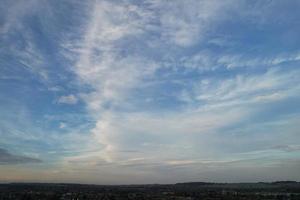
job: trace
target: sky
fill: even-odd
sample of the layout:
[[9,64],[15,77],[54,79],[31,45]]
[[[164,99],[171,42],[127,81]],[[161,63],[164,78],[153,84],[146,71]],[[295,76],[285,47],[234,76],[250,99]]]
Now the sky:
[[0,182],[53,182],[107,184],[171,183],[191,181],[226,182],[244,182],[290,180],[300,181],[300,11],[300,1],[296,0],[96,0],[0,0]]

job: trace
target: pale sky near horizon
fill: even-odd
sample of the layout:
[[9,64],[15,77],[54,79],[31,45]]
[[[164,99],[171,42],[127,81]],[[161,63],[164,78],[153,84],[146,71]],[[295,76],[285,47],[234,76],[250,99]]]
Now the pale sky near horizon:
[[288,180],[300,180],[300,0],[102,0],[0,0],[0,182],[22,181],[35,182],[66,182],[108,184],[169,183],[191,181],[240,182]]

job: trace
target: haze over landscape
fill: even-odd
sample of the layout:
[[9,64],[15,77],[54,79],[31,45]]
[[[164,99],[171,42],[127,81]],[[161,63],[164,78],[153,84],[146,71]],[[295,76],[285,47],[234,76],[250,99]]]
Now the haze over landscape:
[[300,1],[294,0],[137,0],[0,0],[0,182],[50,182],[112,184],[172,183],[192,181],[223,182],[252,182],[289,180],[300,181],[300,11]]

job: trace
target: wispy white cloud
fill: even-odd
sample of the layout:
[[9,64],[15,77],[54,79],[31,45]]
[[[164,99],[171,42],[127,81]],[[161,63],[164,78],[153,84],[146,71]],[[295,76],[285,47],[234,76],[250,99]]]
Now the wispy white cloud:
[[283,65],[298,62],[300,61],[299,53],[295,52],[284,55],[285,54],[279,54],[268,56],[265,55],[261,56],[249,56],[248,54],[232,53],[225,53],[219,54],[214,52],[208,51],[200,51],[195,54],[179,57],[181,58],[173,62],[168,63],[165,65],[176,69],[181,68],[191,71],[196,70],[200,72],[207,71],[214,71],[218,69],[223,69],[225,68],[233,71],[234,69],[243,67],[253,69],[270,68],[275,66],[279,67]]
[[115,104],[122,100],[122,97],[127,94],[130,89],[136,87],[141,79],[145,76],[151,75],[155,70],[155,62],[143,57],[130,55],[123,57],[121,50],[122,49],[118,41],[128,37],[135,37],[143,33],[144,23],[147,19],[147,14],[140,8],[134,5],[124,3],[118,4],[112,2],[100,1],[96,1],[93,7],[94,11],[92,12],[82,41],[79,58],[76,64],[74,71],[82,82],[91,86],[94,91],[89,94],[83,94],[82,97],[87,103],[91,110],[99,110],[108,103]]
[[59,127],[61,129],[63,129],[67,127],[66,123],[62,122],[60,122]]
[[29,15],[38,8],[38,5],[39,1],[34,0],[30,0],[25,3],[21,1],[17,1],[13,3],[9,2],[5,2],[6,10],[3,10],[2,14],[1,15],[5,20],[4,19],[4,24],[0,29],[0,34],[6,35],[13,31],[17,29],[20,29],[22,25],[21,21],[25,16]]
[[249,58],[248,56],[242,55],[224,55],[220,57],[217,61],[217,63],[223,65],[229,69],[239,67],[251,67],[268,66],[266,67],[274,66],[287,63],[290,62],[296,62],[300,60],[300,56],[299,53],[291,53],[293,54],[283,55],[278,55],[270,57],[263,56],[265,57]]
[[202,80],[194,86],[194,90],[189,91],[184,91],[181,98],[185,101],[205,102],[204,107],[207,106],[211,108],[221,106],[232,106],[253,103],[277,101],[292,96],[297,95],[297,91],[299,91],[299,87],[294,84],[297,78],[299,71],[295,70],[287,72],[283,72],[275,68],[276,69],[271,69],[262,74],[244,75],[236,75],[232,78],[219,79],[219,78],[204,79]]
[[78,101],[78,99],[75,95],[72,94],[68,95],[59,97],[59,99],[57,101],[58,103],[63,104],[73,104],[73,105],[77,103]]
[[[17,67],[23,68],[29,72],[39,80],[43,83],[49,82],[49,74],[48,70],[46,66],[47,62],[45,57],[36,43],[34,33],[32,29],[26,23],[29,18],[34,16],[38,17],[41,6],[41,1],[30,0],[27,2],[19,1],[13,2],[15,3],[7,2],[5,3],[6,9],[2,13],[4,21],[3,25],[0,29],[0,39],[3,44],[0,49],[1,55],[9,55],[11,56],[10,60],[13,64],[6,63],[4,66],[10,68],[10,70],[15,70],[19,71]],[[49,5],[47,3],[43,5],[45,8]]]
[[162,39],[176,45],[183,47],[187,47],[198,44],[200,42],[204,39],[207,32],[211,30],[213,25],[217,24],[219,21],[224,20],[227,16],[226,14],[227,10],[235,8],[234,4],[235,5],[241,3],[237,1],[203,1],[198,1],[190,0],[185,2],[181,1],[174,1],[170,2],[166,1],[150,1],[154,4],[152,6],[158,11],[159,19],[161,25],[160,27],[160,31]]

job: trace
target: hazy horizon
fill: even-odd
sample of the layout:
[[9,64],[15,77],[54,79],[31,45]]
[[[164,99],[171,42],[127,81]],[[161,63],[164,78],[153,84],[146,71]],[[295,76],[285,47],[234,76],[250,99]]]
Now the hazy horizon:
[[294,0],[261,1],[257,0],[85,0],[1,0],[0,11],[0,182],[63,182],[101,184],[142,184],[190,182],[247,182],[300,181],[300,12],[300,1]]

